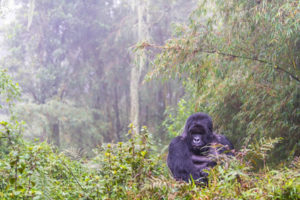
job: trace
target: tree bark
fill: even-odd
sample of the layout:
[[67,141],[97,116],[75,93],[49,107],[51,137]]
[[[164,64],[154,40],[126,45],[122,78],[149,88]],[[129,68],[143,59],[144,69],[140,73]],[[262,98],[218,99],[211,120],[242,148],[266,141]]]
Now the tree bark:
[[122,140],[121,139],[120,134],[121,130],[121,126],[119,112],[119,103],[118,94],[117,87],[115,84],[114,89],[114,104],[113,106],[115,114],[116,126],[116,133],[118,141]]
[[[139,112],[140,108],[139,99],[139,85],[141,77],[141,73],[144,68],[145,68],[146,62],[146,54],[144,49],[140,49],[135,55],[133,60],[134,64],[133,64],[131,72],[130,93],[131,104],[130,119],[134,126],[136,130],[136,133],[139,133]],[[137,0],[133,2],[132,6],[135,12],[137,12],[138,20],[138,27],[137,34],[138,42],[141,42],[148,39],[149,33],[147,27],[147,20],[148,14],[145,3],[144,1]]]
[[52,141],[54,145],[58,147],[60,147],[60,133],[59,126],[59,122],[58,120],[52,124],[52,136],[51,143]]

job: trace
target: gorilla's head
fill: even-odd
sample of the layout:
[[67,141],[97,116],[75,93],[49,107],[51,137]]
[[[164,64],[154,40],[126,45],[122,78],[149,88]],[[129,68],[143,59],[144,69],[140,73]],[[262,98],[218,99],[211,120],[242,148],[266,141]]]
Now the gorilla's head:
[[208,151],[209,147],[208,147],[213,140],[213,127],[212,120],[210,116],[204,113],[198,113],[191,115],[187,120],[185,126],[184,131],[182,135],[184,137],[186,137],[189,144],[190,149],[194,152],[198,154]]

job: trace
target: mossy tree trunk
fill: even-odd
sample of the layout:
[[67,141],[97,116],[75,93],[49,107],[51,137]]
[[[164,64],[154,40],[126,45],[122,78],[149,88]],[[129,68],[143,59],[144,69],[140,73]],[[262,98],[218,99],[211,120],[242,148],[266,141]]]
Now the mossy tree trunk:
[[[146,65],[146,61],[147,57],[144,49],[137,51],[134,56],[131,73],[130,92],[131,106],[130,115],[130,119],[136,129],[137,134],[139,131],[139,120],[140,122],[139,115],[140,106],[139,101],[139,90],[140,86],[141,74],[142,70],[144,69]],[[149,6],[149,2],[151,1],[145,1],[135,0],[137,1],[133,1],[132,7],[137,14],[138,20],[138,28],[137,33],[138,43],[140,43],[145,40],[149,40],[149,34],[147,26],[148,14],[147,9]]]

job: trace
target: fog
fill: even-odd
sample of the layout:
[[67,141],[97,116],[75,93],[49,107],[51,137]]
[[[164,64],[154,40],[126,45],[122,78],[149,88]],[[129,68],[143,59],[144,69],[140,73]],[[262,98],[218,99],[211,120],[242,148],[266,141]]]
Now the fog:
[[[148,1],[142,2],[130,0],[126,1],[96,1],[92,0],[84,1],[36,1],[32,0],[16,1],[1,1],[1,66],[9,72],[15,82],[18,82],[21,89],[21,97],[15,103],[13,110],[14,115],[20,120],[25,122],[24,137],[31,139],[46,140],[63,149],[70,147],[91,149],[104,142],[120,141],[126,138],[129,123],[133,122],[138,131],[145,124],[156,137],[157,141],[163,141],[166,136],[165,128],[161,125],[165,118],[165,112],[168,107],[176,106],[180,98],[184,93],[184,89],[176,79],[163,81],[155,80],[148,82],[144,81],[145,75],[152,69],[154,56],[159,52],[158,48],[148,51],[135,49],[142,41],[161,46],[167,39],[171,38],[177,23],[187,22],[189,14],[197,5],[196,1]],[[4,118],[9,109],[2,110]]]

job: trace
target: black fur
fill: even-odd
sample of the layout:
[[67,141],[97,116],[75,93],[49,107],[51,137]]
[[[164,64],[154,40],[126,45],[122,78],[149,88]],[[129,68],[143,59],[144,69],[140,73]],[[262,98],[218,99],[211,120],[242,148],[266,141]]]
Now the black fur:
[[224,136],[213,132],[213,125],[212,120],[210,116],[204,113],[197,113],[190,116],[187,120],[184,129],[184,131],[181,136],[178,136],[172,140],[169,146],[169,152],[167,160],[167,164],[176,180],[182,180],[188,182],[192,176],[194,180],[207,183],[207,173],[202,170],[207,169],[216,165],[216,163],[212,157],[218,154],[225,153],[229,155],[234,155],[228,150],[232,150],[234,148],[230,141]]

